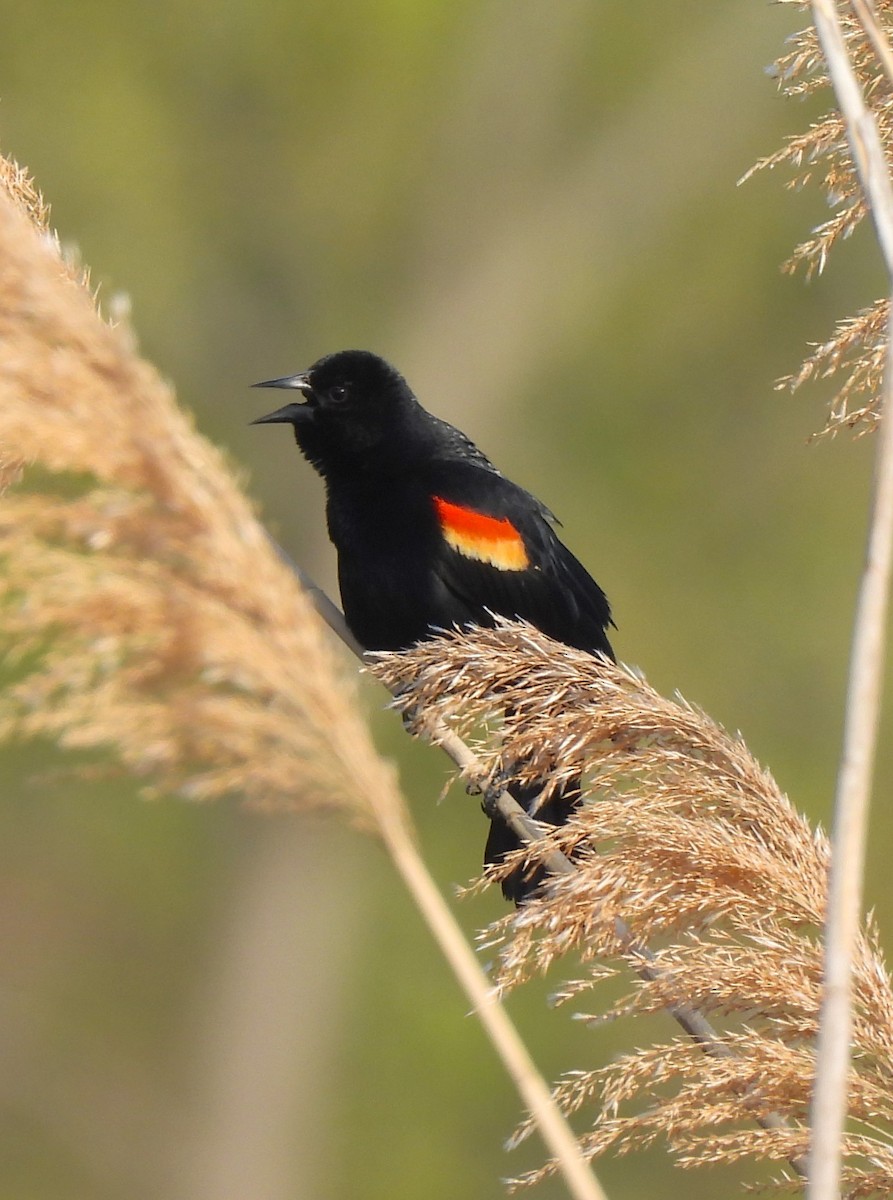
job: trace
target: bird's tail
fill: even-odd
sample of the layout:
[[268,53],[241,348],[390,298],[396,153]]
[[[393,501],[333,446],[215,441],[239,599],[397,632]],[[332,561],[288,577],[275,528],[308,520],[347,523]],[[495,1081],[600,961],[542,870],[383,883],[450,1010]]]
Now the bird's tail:
[[[537,864],[534,856],[501,880],[502,894],[517,905],[521,905],[531,898],[547,875],[546,867]],[[580,780],[575,780],[566,784],[552,793],[548,800],[533,813],[536,820],[555,826],[564,825],[581,801]],[[518,849],[523,843],[498,815],[492,819],[484,856],[485,865],[500,864],[509,853]],[[525,787],[514,785],[508,789],[526,812],[530,812],[542,790],[542,785],[533,784]]]

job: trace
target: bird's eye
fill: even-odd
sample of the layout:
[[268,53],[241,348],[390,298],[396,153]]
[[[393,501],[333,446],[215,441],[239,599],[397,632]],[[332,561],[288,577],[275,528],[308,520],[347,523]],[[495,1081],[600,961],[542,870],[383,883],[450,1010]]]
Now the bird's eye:
[[334,385],[329,390],[329,395],[330,399],[336,402],[343,401],[348,395],[348,387],[345,385]]

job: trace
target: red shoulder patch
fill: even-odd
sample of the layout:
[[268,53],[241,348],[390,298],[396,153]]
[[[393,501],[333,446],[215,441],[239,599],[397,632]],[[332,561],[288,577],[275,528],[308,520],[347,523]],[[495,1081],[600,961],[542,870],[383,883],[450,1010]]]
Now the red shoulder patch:
[[469,558],[484,562],[501,570],[515,571],[525,569],[529,564],[529,558],[521,535],[508,518],[494,518],[435,496],[433,499],[444,538],[453,549]]

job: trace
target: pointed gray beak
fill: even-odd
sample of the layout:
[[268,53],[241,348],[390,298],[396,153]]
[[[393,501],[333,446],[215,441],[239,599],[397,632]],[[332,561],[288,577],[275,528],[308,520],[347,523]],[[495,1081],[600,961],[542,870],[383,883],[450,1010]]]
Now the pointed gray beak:
[[256,387],[290,389],[298,390],[307,395],[310,391],[310,385],[307,373],[300,373],[295,375],[273,379],[256,383],[252,386]]
[[[312,405],[306,402],[292,402],[269,414],[253,420],[250,424],[275,423],[289,423],[293,425],[307,421],[312,415]],[[252,386],[256,387],[290,389],[298,390],[308,398],[312,396],[312,389],[306,372],[293,375],[260,382]]]

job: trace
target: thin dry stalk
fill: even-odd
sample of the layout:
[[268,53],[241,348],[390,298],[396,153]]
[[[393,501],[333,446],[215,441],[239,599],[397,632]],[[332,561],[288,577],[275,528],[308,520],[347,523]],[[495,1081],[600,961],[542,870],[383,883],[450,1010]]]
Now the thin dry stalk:
[[[811,1113],[811,1144],[808,1194],[814,1200],[833,1200],[839,1196],[852,1028],[852,969],[861,913],[865,850],[881,697],[893,540],[893,434],[889,421],[881,421],[867,549],[856,614],[847,695],[844,740],[836,794],[825,945],[822,1010],[817,1048],[816,1080]],[[816,28],[845,122],[852,155],[871,213],[890,279],[893,284],[893,187],[876,121],[866,103],[850,60],[836,5],[829,0],[812,0]],[[889,76],[890,50],[871,12],[859,14],[869,20],[868,37]],[[893,387],[893,356],[888,348],[883,412],[890,413]],[[887,348],[893,346],[893,327],[887,329]]]
[[579,1200],[606,1200],[606,1196],[570,1127],[566,1117],[534,1064],[524,1043],[507,1015],[498,990],[493,987],[433,881],[402,821],[382,828],[382,835],[395,864],[465,993],[471,999],[477,1016],[514,1082],[535,1126],[553,1155],[571,1195]]
[[[558,1002],[581,1001],[622,964],[642,967],[633,947],[651,945],[656,969],[594,1023],[686,1004],[698,1007],[718,1030],[721,1053],[706,1054],[676,1039],[632,1054],[602,1071],[573,1072],[556,1091],[569,1113],[590,1114],[591,1130],[582,1140],[588,1154],[631,1149],[664,1138],[684,1165],[734,1161],[745,1154],[783,1164],[806,1154],[822,971],[820,932],[825,914],[828,850],[741,744],[684,703],[665,700],[627,670],[555,644],[528,626],[505,624],[384,657],[376,670],[407,706],[418,705],[459,732],[491,728],[478,752],[495,778],[524,783],[547,777],[552,787],[583,773],[591,799],[565,828],[547,831],[544,844],[574,859],[576,871],[550,879],[543,896],[494,925],[485,936],[499,950],[501,987],[508,988],[559,966],[572,977],[557,989]],[[857,943],[850,1131],[845,1142],[847,1190],[857,1196],[893,1189],[893,993],[870,930]],[[486,879],[511,870],[529,847]],[[555,1169],[549,1165],[518,1182],[532,1182]]]
[[[815,1200],[831,1200],[839,1195],[842,1135],[847,1111],[847,1080],[852,1029],[852,961],[861,918],[865,851],[882,690],[893,539],[893,422],[881,422],[869,537],[855,620],[847,694],[843,750],[837,784],[826,930],[822,1012],[817,1047],[817,1070],[811,1117],[812,1135],[808,1194]],[[885,411],[892,410],[893,355],[888,354]],[[893,326],[887,344],[893,348]]]
[[329,808],[381,837],[511,1075],[577,1200],[604,1198],[565,1121],[417,854],[392,768],[380,759],[315,609],[320,598],[306,595],[258,522],[218,452],[200,438],[152,368],[135,357],[129,337],[100,320],[82,274],[69,269],[47,227],[47,208],[21,168],[0,162],[0,482],[7,491],[0,506],[0,549],[5,567],[0,589],[0,631],[13,676],[0,698],[0,736],[47,736],[70,748],[115,758],[149,787],[200,800],[240,795],[265,808]]
[[[869,208],[889,275],[893,278],[893,188],[875,113],[867,104],[847,46],[839,12],[833,0],[811,0],[816,29],[844,122],[844,128],[861,190]],[[872,37],[865,40],[874,42],[884,37],[875,23]],[[886,70],[886,58],[875,71]],[[858,30],[865,36],[865,30],[857,23]]]

